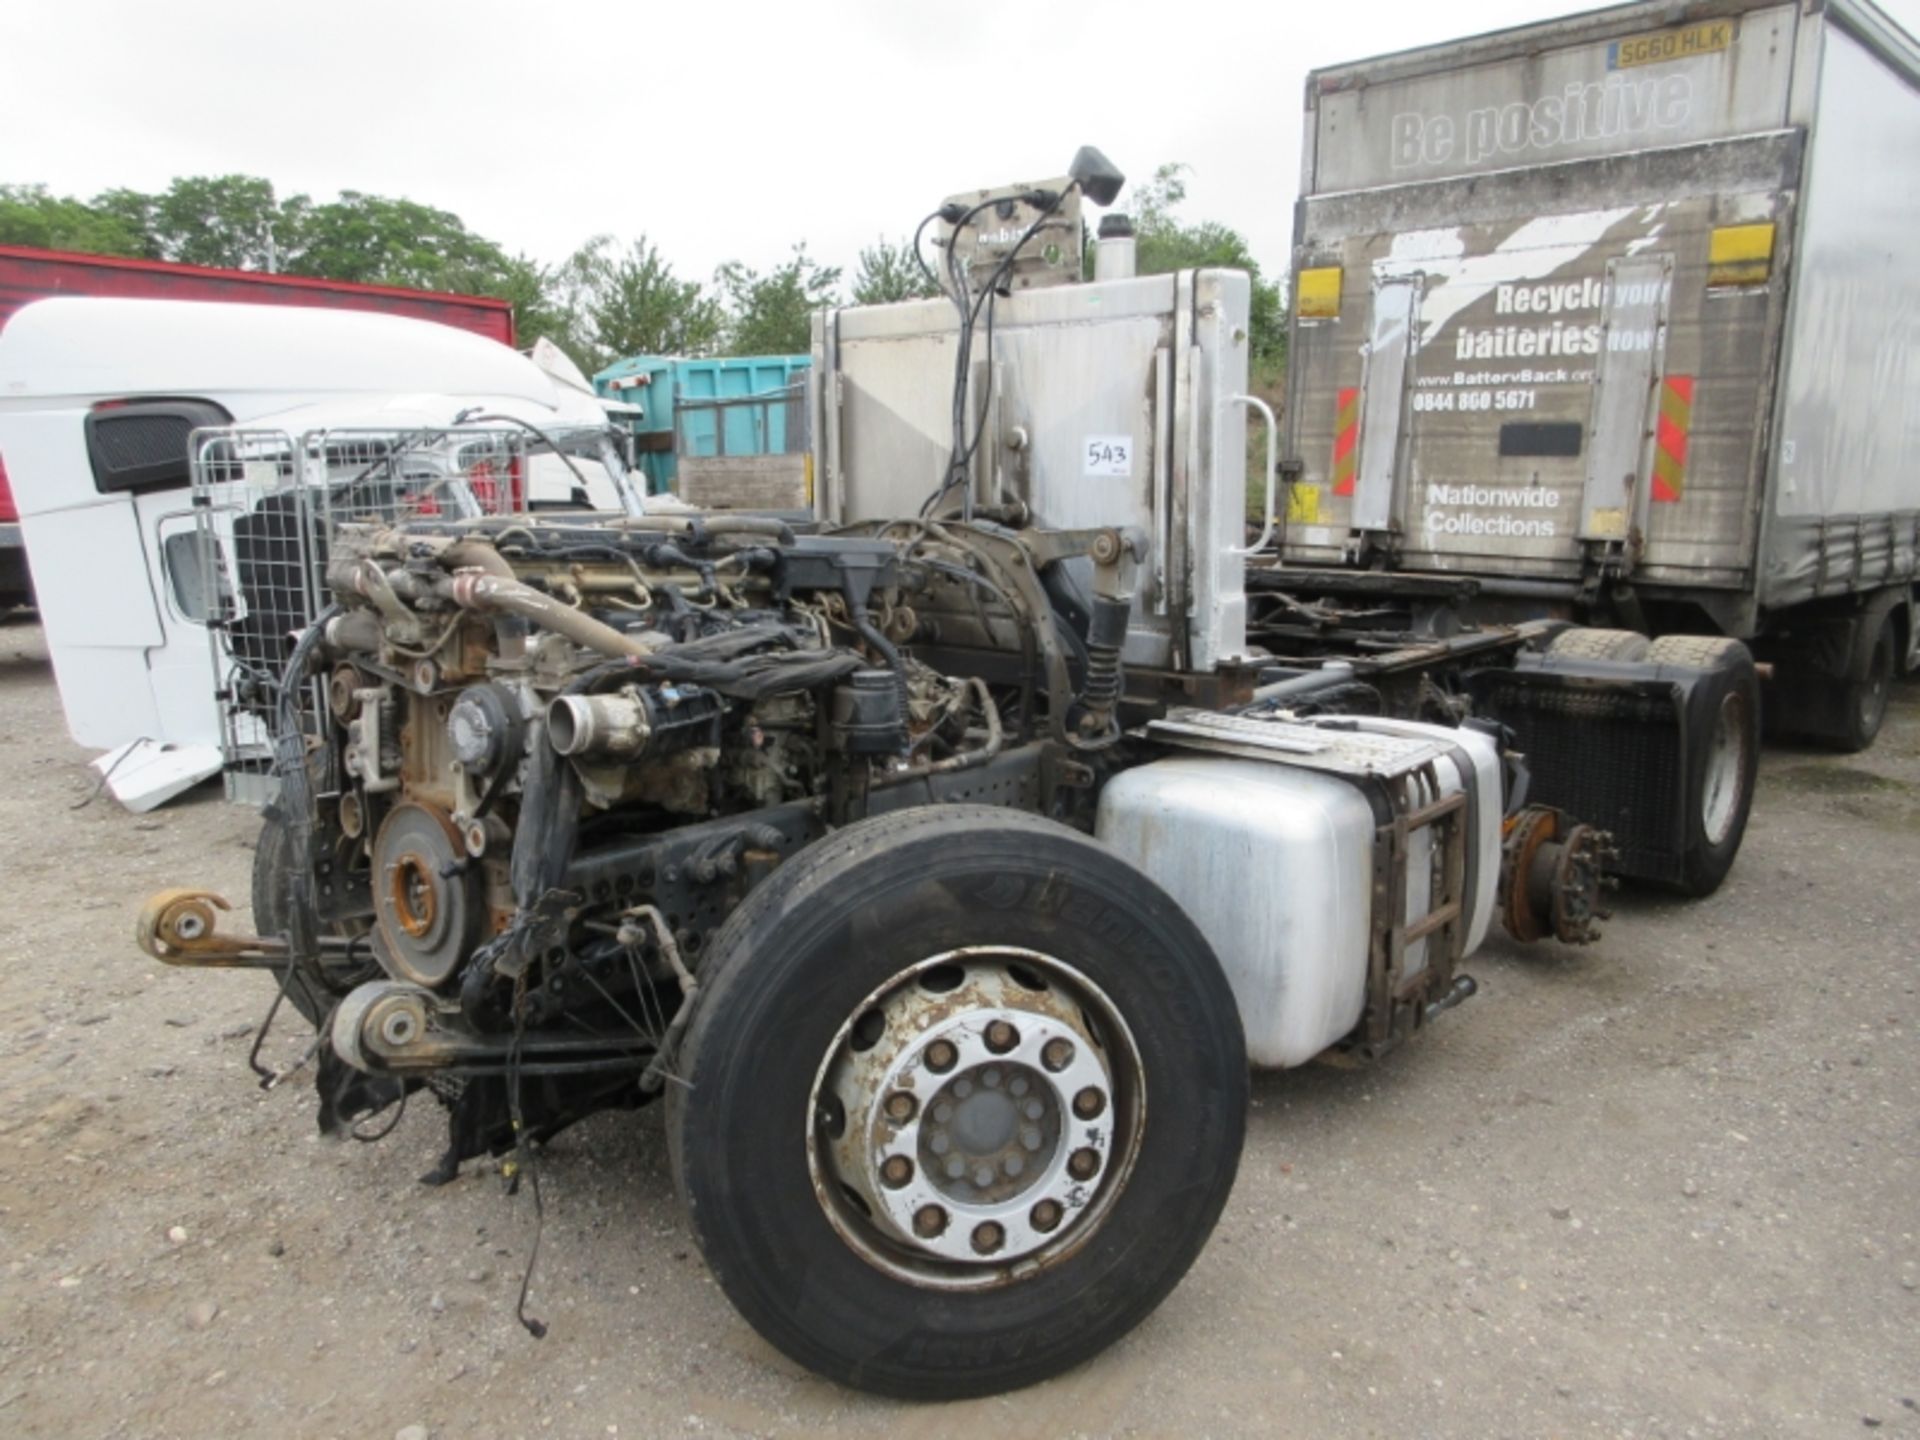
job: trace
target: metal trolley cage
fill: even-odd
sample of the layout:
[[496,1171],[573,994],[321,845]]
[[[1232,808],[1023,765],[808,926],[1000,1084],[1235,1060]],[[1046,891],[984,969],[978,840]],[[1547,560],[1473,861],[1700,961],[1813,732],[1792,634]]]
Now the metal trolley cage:
[[[326,567],[339,526],[348,523],[398,524],[421,517],[479,518],[524,510],[531,455],[546,448],[531,433],[484,427],[397,430],[325,429],[295,435],[283,430],[224,427],[195,431],[190,443],[191,487],[200,575],[210,578],[208,619],[227,799],[260,806],[272,799],[277,787],[272,773],[275,705],[283,673],[298,634],[314,622],[327,601]],[[325,689],[316,679],[301,700],[302,727],[316,733]]]

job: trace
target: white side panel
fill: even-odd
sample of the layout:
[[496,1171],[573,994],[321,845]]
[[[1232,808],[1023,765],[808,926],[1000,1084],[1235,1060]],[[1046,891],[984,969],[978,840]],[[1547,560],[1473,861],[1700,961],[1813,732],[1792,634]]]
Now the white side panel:
[[1639,24],[1610,38],[1582,41],[1581,29],[1620,29],[1626,16],[1585,16],[1535,27],[1535,38],[1518,53],[1474,63],[1475,41],[1462,42],[1459,60],[1404,79],[1390,76],[1391,60],[1341,68],[1336,74],[1379,70],[1367,83],[1331,85],[1319,95],[1312,194],[1429,180],[1710,140],[1776,128],[1785,122],[1794,52],[1795,6],[1784,5],[1714,22],[1674,25],[1674,11],[1647,6]]
[[1795,289],[1780,421],[1776,430],[1776,513],[1784,518],[1868,515],[1920,506],[1920,218],[1920,96],[1852,37],[1829,25],[1793,281]]

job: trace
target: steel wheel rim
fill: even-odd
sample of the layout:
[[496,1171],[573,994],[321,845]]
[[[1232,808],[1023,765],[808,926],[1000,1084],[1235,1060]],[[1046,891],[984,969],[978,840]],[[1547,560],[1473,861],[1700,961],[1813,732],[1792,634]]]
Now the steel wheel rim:
[[1745,711],[1741,696],[1729,694],[1723,701],[1715,721],[1707,758],[1701,805],[1702,826],[1707,842],[1714,846],[1722,845],[1731,831],[1745,784],[1746,737],[1742,723]]
[[839,1027],[816,1073],[806,1121],[809,1165],[817,1200],[842,1242],[875,1268],[923,1288],[977,1289],[1016,1282],[1079,1248],[1100,1229],[1137,1161],[1145,1122],[1145,1086],[1137,1043],[1111,1000],[1079,971],[1050,956],[1018,947],[957,948],[904,968],[862,1001]]

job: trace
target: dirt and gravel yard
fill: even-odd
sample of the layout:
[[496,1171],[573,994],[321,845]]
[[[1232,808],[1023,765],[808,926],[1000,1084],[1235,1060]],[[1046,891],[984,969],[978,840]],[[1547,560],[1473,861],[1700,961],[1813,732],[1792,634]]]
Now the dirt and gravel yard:
[[[512,1314],[535,1217],[487,1165],[436,1191],[419,1185],[442,1139],[436,1106],[418,1102],[383,1144],[323,1142],[304,1082],[262,1093],[244,1061],[270,986],[259,974],[170,972],[136,954],[131,921],[144,894],[165,884],[204,883],[244,902],[256,818],[207,788],[146,818],[94,800],[85,753],[67,739],[40,629],[21,617],[0,625],[0,959],[0,1434],[67,1437],[655,1435],[1779,1435],[1920,1434],[1920,975],[1911,916],[1920,861],[1920,690],[1904,691],[1877,750],[1856,759],[1770,748],[1747,846],[1726,888],[1702,904],[1626,895],[1603,943],[1582,952],[1493,944],[1471,964],[1481,994],[1381,1066],[1259,1076],[1240,1181],[1213,1242],[1164,1308],[1119,1346],[1060,1380],[1027,1392],[943,1408],[884,1402],[814,1380],[758,1340],[710,1283],[677,1214],[658,1114],[604,1115],[561,1138],[543,1158],[547,1222],[531,1309],[552,1323],[545,1341],[530,1340]],[[267,1047],[282,1062],[299,1052],[291,1028]]]

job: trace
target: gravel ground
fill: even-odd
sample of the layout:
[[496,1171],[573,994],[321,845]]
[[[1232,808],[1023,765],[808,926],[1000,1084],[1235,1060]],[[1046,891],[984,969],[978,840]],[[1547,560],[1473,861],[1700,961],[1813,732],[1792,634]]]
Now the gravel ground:
[[133,950],[130,924],[141,897],[164,884],[201,883],[244,898],[255,819],[208,787],[147,818],[85,799],[93,778],[66,735],[39,628],[0,622],[0,957],[0,1434],[57,1436],[432,1436],[732,1434],[1825,1435],[1920,1432],[1920,1055],[1910,900],[1920,849],[1920,690],[1903,692],[1878,749],[1861,758],[1770,748],[1747,848],[1723,891],[1701,904],[1626,895],[1603,943],[1582,952],[1491,944],[1471,965],[1482,992],[1423,1038],[1367,1072],[1320,1069],[1258,1077],[1241,1179],[1211,1246],[1157,1316],[1099,1359],[1028,1392],[950,1407],[913,1407],[847,1392],[798,1370],[755,1337],[710,1283],[676,1211],[658,1115],[602,1116],[561,1138],[544,1159],[547,1223],[532,1308],[553,1326],[536,1344],[512,1318],[534,1214],[481,1165],[437,1192],[415,1183],[439,1153],[436,1108],[420,1103],[379,1146],[320,1141],[304,1085],[261,1093],[244,1062],[267,987],[260,975],[166,972]]

